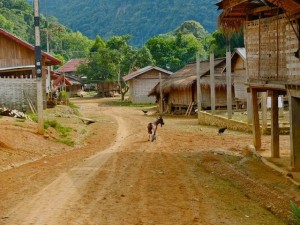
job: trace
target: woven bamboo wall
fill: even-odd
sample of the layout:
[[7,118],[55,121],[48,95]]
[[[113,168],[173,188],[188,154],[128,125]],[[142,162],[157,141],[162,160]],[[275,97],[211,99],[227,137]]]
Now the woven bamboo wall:
[[23,106],[25,105],[27,106],[27,110],[30,111],[30,108],[28,103],[25,97],[24,93],[25,91],[26,97],[27,95],[35,106],[36,106],[36,79],[26,78],[21,79],[15,78],[0,78],[0,107],[7,107],[11,109],[16,109],[21,111]]
[[[247,57],[249,80],[280,81],[284,83],[295,80],[300,79],[300,61],[294,55],[298,48],[298,40],[291,24],[283,14],[279,16],[250,21],[246,22],[245,40],[247,51]],[[298,30],[298,24],[293,23],[294,29]]]

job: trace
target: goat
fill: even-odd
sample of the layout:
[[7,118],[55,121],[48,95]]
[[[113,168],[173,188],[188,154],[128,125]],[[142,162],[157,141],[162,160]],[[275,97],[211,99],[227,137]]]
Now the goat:
[[160,116],[156,121],[149,123],[148,122],[147,129],[149,136],[148,141],[149,141],[153,142],[156,138],[156,131],[159,124],[161,124],[161,128],[164,124],[164,122],[162,117]]

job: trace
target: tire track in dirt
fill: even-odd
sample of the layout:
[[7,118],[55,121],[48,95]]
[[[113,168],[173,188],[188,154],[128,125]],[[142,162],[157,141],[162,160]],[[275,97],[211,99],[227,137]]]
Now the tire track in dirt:
[[110,147],[87,159],[85,162],[78,166],[63,174],[50,184],[34,196],[32,197],[30,201],[21,203],[12,210],[6,221],[6,224],[11,224],[15,225],[20,224],[42,224],[40,225],[49,224],[57,224],[56,221],[64,212],[66,210],[65,206],[70,201],[75,201],[81,197],[81,189],[84,188],[88,181],[92,179],[112,155],[116,153],[121,147],[123,140],[127,135],[127,131],[124,120],[120,117],[115,117],[118,124],[118,130],[115,143]]
[[[145,141],[147,137],[146,133],[145,118],[134,115],[131,116],[123,115],[124,121],[128,121],[127,125],[132,133],[128,132],[127,137],[123,141],[121,149],[112,156],[88,185],[83,195],[78,201],[70,203],[66,208],[70,209],[56,222],[62,223],[67,220],[69,223],[84,224],[194,224],[211,224],[205,220],[205,211],[200,202],[194,197],[200,194],[195,185],[189,178],[184,178],[190,175],[182,172],[186,170],[184,164],[177,158],[176,153],[166,153],[163,151],[169,151],[172,146],[169,142],[163,139],[163,135],[159,136],[157,141],[152,143]],[[130,124],[134,116],[134,125]],[[199,216],[199,209],[204,214]],[[74,212],[80,215],[80,220]]]
[[[148,155],[143,153],[148,150],[152,143],[145,141],[145,131],[144,121],[135,120],[130,116],[119,109],[111,109],[110,112],[122,117],[130,131],[123,140],[120,148],[107,162],[93,179],[89,182],[83,195],[76,203],[70,203],[67,208],[69,209],[66,214],[62,215],[58,222],[62,223],[65,221],[78,224],[124,224],[124,219],[125,220],[130,219],[131,222],[125,223],[126,224],[133,224],[131,218],[137,218],[137,208],[133,206],[141,200],[135,195],[135,183],[139,176],[138,172],[143,166],[146,156]],[[74,216],[74,212],[80,213],[80,218]],[[129,213],[133,217],[126,218]],[[130,122],[134,120],[134,124]]]

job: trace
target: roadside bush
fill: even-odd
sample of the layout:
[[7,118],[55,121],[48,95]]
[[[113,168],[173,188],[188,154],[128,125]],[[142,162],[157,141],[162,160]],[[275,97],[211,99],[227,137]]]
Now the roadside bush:
[[291,209],[292,207],[291,212],[292,216],[289,217],[289,219],[292,223],[294,225],[300,225],[300,209],[297,205],[297,204],[291,201]]
[[67,145],[72,146],[74,145],[74,141],[72,141],[69,137],[69,135],[72,130],[72,128],[68,127],[64,127],[61,125],[55,120],[46,120],[44,123],[44,128],[47,129],[50,127],[54,128],[58,133],[59,131],[59,135],[61,139],[57,141],[63,143]]

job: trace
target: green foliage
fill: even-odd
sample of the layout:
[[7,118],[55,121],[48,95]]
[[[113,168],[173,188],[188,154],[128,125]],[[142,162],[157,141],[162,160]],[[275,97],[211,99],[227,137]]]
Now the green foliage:
[[229,45],[230,47],[230,51],[231,51],[235,50],[233,49],[239,47],[244,47],[244,38],[243,33],[239,34],[234,32],[230,38],[228,38],[220,31],[216,31],[211,35],[208,36],[206,40],[207,46],[207,51],[212,52],[214,53],[215,57],[224,57],[228,48]]
[[153,107],[153,104],[137,104],[133,103],[130,101],[122,101],[116,100],[118,101],[112,101],[107,104],[114,106],[130,107],[143,107],[141,108],[149,107]]
[[0,14],[0,27],[10,32],[13,30],[14,24],[12,21],[7,20],[4,16]]
[[196,21],[192,20],[188,20],[188,21],[183,22],[181,26],[176,29],[174,33],[176,34],[180,33],[185,34],[191,34],[197,38],[199,40],[203,39],[208,33],[200,23]]
[[[88,82],[97,81],[106,81],[111,80],[118,81],[116,80],[123,81],[119,79],[128,74],[131,71],[133,67],[137,66],[141,68],[154,63],[152,56],[149,50],[145,47],[137,49],[127,44],[130,39],[130,36],[127,35],[123,36],[115,36],[106,42],[104,42],[100,37],[96,37],[95,41],[91,50],[91,54],[88,58],[88,64],[81,64],[76,71],[80,74],[85,74],[88,78]],[[99,45],[100,41],[102,43]],[[98,50],[95,52],[93,51]]]
[[47,129],[50,127],[55,128],[58,126],[58,122],[55,120],[46,120],[44,124],[44,128]]
[[202,43],[192,34],[183,34],[179,32],[175,36],[173,35],[158,36],[154,37],[147,41],[146,46],[150,51],[153,57],[156,62],[156,65],[160,67],[174,72],[180,69],[190,62],[195,60],[196,51],[200,51],[200,54],[204,59],[206,56]]
[[55,120],[46,120],[44,123],[44,128],[47,129],[50,127],[51,127],[58,131],[61,139],[58,140],[58,142],[60,142],[70,146],[72,146],[74,145],[74,141],[70,139],[69,135],[72,130],[72,128],[66,127],[64,127]]
[[0,0],[0,27],[12,33],[25,40],[29,41],[32,36],[33,32],[33,11],[29,4],[24,1],[25,0]]
[[32,113],[29,113],[27,114],[30,119],[34,122],[38,122],[38,118],[36,114]]
[[[69,29],[59,23],[55,17],[50,17],[46,19],[42,14],[41,16],[40,28],[41,34],[41,46],[43,51],[49,50],[52,54],[61,56],[60,59],[67,61],[72,58],[85,58],[88,54],[93,43],[94,42],[79,32],[73,32]],[[0,27],[22,39],[34,45],[34,26],[33,7],[23,0],[0,0]],[[49,44],[49,49],[47,49],[47,40]]]
[[292,224],[296,225],[300,225],[300,208],[296,205],[297,204],[291,201],[290,203],[291,205],[291,212],[292,216],[289,217],[289,219],[292,223]]
[[122,36],[128,34],[133,36],[129,43],[137,47],[143,46],[146,41],[152,37],[157,35],[166,33],[177,28],[183,21],[194,20],[199,22],[210,32],[216,30],[217,22],[217,17],[219,13],[216,5],[217,1],[205,0],[172,0],[174,1],[167,0],[163,1],[159,0],[141,0],[137,1],[129,0],[125,1],[115,0],[88,0],[84,1],[80,0],[68,0],[64,1],[60,0],[53,0],[49,1],[42,1],[41,8],[42,13],[47,13],[56,17],[67,26],[74,30],[79,30],[87,36],[93,39],[98,35],[107,40],[114,36]]
[[95,41],[90,50],[91,53],[96,52],[97,52],[101,49],[106,47],[106,44],[104,40],[98,35],[97,35],[95,39]]

